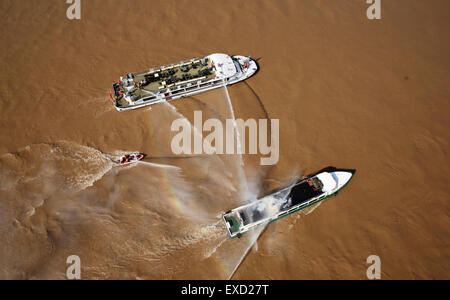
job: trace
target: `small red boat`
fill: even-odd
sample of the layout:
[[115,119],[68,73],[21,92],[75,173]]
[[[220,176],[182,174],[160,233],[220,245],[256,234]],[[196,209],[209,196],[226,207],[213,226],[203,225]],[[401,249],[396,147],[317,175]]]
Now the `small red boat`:
[[132,154],[127,154],[121,157],[117,163],[119,163],[121,165],[125,165],[137,162],[141,160],[145,157],[145,154],[139,153],[130,153]]

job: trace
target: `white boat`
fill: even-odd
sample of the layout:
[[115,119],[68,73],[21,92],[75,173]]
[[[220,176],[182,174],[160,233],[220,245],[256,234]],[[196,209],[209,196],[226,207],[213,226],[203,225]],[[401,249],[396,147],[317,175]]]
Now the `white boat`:
[[323,171],[299,181],[291,187],[284,188],[275,192],[270,195],[227,212],[221,215],[231,238],[240,237],[245,233],[259,225],[269,223],[310,206],[338,193],[351,179],[355,172],[354,170],[338,170],[333,168],[333,170]]
[[113,91],[110,95],[118,111],[122,111],[140,108],[146,106],[182,98],[186,97],[242,81],[250,77],[256,73],[258,69],[257,62],[249,57],[239,56],[231,56],[224,54],[213,54],[202,58],[198,58],[170,65],[153,68],[138,72],[130,73],[123,77],[117,82],[113,83],[112,87]]

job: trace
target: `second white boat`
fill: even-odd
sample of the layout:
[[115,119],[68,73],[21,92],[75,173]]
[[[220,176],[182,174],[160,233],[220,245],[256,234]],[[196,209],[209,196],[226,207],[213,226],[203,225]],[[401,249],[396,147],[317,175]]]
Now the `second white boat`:
[[284,188],[260,199],[227,212],[221,215],[231,238],[240,237],[245,233],[261,224],[266,224],[272,222],[288,215],[294,213],[337,194],[350,181],[356,170],[339,170],[334,168],[319,172],[295,183],[293,186]]

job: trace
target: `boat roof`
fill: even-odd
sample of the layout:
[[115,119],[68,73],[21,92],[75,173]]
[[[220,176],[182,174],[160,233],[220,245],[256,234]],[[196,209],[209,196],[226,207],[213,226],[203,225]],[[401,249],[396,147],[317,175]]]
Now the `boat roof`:
[[214,64],[215,66],[216,71],[216,75],[222,77],[226,78],[235,75],[237,71],[234,63],[232,59],[229,55],[225,54],[216,53],[208,56]]
[[331,174],[327,172],[322,172],[324,173],[321,173],[316,176],[323,184],[322,191],[327,192],[331,191],[337,187],[337,183],[336,181]]

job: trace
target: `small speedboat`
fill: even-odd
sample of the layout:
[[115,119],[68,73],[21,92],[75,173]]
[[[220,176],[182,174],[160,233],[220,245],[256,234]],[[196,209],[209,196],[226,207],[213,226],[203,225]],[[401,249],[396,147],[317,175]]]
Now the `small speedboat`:
[[147,155],[140,153],[130,153],[132,154],[127,154],[123,156],[117,161],[116,162],[121,165],[126,165],[130,164],[135,163],[143,159]]

